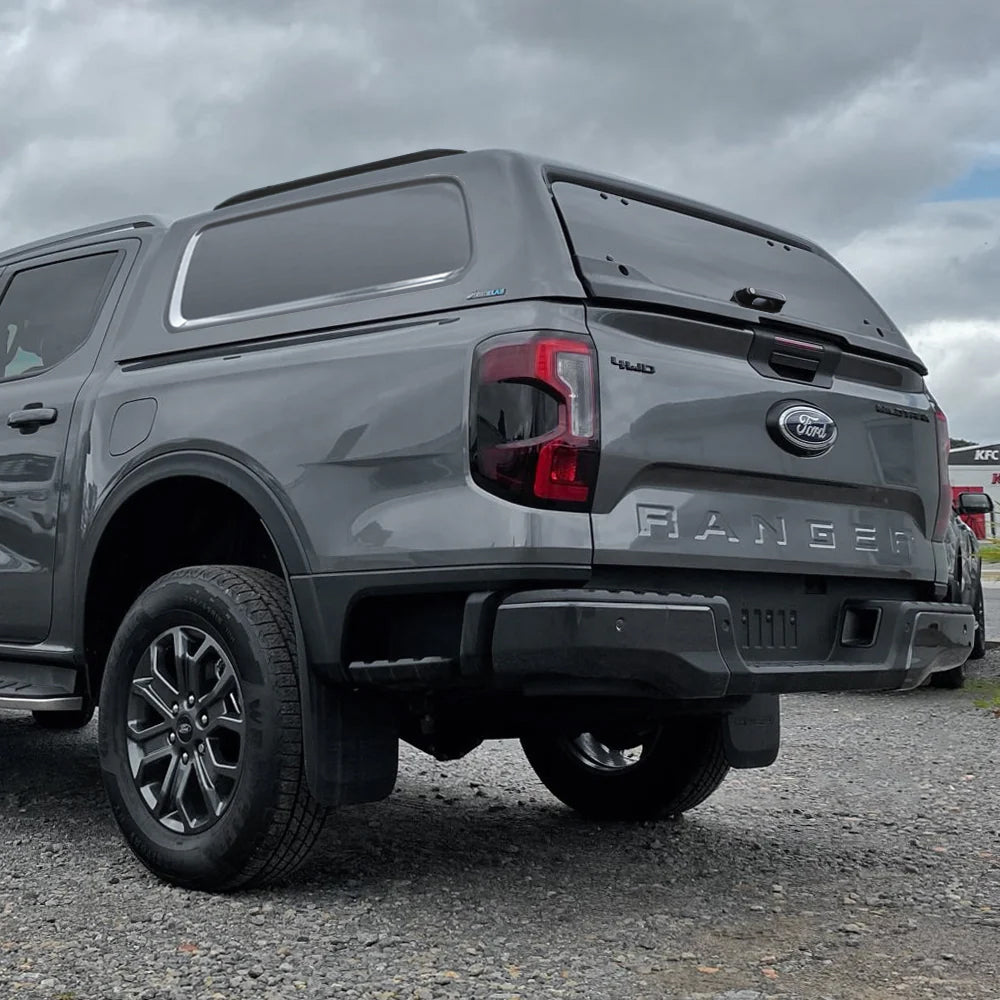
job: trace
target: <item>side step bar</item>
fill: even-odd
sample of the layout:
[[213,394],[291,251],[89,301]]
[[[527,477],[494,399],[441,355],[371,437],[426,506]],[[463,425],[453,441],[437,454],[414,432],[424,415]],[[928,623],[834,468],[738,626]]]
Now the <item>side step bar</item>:
[[0,709],[20,711],[76,711],[82,709],[83,703],[83,698],[78,696],[68,697],[11,697],[0,694]]
[[75,711],[83,708],[83,697],[75,693],[78,675],[74,669],[51,665],[5,662],[0,664],[0,709],[20,711]]

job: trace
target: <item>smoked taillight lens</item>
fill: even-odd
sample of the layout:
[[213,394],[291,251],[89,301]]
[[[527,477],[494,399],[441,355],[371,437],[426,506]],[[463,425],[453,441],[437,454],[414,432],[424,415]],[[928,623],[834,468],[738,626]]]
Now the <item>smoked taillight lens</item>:
[[935,422],[937,437],[939,476],[939,496],[937,514],[933,537],[933,541],[944,541],[952,511],[952,501],[950,480],[948,468],[950,449],[950,443],[948,423],[946,416],[942,410],[935,404]]
[[528,333],[494,337],[480,346],[475,355],[472,384],[470,453],[472,474],[476,482],[486,490],[511,501],[531,506],[588,509],[592,501],[599,459],[599,419],[594,346],[589,339],[562,334]]

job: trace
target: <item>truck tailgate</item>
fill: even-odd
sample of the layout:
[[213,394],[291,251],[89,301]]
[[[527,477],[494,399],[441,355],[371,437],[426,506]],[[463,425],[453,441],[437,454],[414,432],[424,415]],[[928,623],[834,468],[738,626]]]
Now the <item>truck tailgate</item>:
[[[592,517],[596,564],[668,566],[933,580],[935,570],[932,537],[940,494],[934,410],[917,373],[896,365],[843,352],[819,342],[631,309],[590,307],[587,320],[599,358],[602,453]],[[808,422],[800,429],[802,416],[817,412],[831,419],[821,432],[827,439],[810,442]]]

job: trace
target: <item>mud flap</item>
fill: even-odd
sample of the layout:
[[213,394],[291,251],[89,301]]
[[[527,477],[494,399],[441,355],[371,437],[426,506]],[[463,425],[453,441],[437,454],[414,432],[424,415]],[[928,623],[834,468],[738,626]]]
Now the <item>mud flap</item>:
[[395,785],[398,767],[398,725],[391,707],[385,699],[369,693],[359,692],[319,677],[313,671],[307,671],[302,693],[303,709],[303,736],[306,777],[311,793],[323,805],[329,807],[377,801],[388,797]]
[[722,719],[724,750],[727,761],[732,768],[739,769],[760,768],[770,766],[777,759],[780,743],[780,715],[779,696],[772,694],[758,694],[750,697],[748,701]]

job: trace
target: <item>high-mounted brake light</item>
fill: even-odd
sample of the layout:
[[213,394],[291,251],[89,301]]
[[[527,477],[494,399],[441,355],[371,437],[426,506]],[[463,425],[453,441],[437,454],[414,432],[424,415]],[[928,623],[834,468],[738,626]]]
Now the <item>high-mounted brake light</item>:
[[952,511],[952,501],[950,480],[948,468],[950,449],[950,443],[948,422],[945,414],[935,402],[934,406],[936,418],[935,422],[937,438],[939,474],[939,496],[936,521],[933,536],[933,541],[944,541]]
[[527,333],[492,338],[481,345],[475,356],[472,388],[470,457],[473,477],[484,489],[510,500],[534,506],[586,509],[592,501],[599,456],[599,425],[594,347],[589,340],[561,334]]

